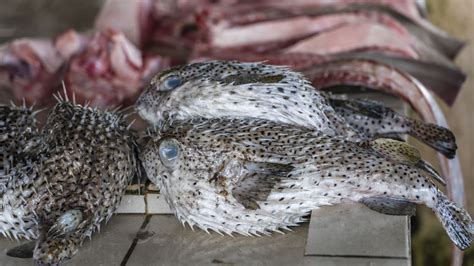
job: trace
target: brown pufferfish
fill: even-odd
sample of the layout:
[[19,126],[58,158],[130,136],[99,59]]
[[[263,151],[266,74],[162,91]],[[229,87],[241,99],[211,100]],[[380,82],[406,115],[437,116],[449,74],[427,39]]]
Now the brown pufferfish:
[[[17,106],[12,103],[12,105],[0,105],[0,163],[0,176],[5,178],[13,167],[21,165],[26,166],[36,159],[36,155],[41,154],[38,149],[41,149],[40,133],[37,127],[36,114],[42,110],[36,111],[31,107],[21,106]],[[2,186],[5,182],[0,182]]]
[[315,89],[302,75],[282,66],[276,66],[259,63],[243,63],[235,61],[211,61],[188,64],[169,69],[156,75],[137,101],[136,108],[143,118],[155,125],[160,121],[168,119],[189,119],[201,117],[210,118],[229,117],[256,118],[308,127],[332,135],[343,135],[352,140],[394,135],[395,134],[409,134],[433,147],[449,158],[453,158],[457,147],[454,136],[448,129],[432,124],[428,124],[401,115],[377,102],[364,100],[346,100]]
[[41,133],[41,139],[44,155],[27,166],[17,165],[8,172],[6,190],[1,194],[0,231],[5,235],[15,238],[36,239],[36,244],[33,254],[34,264],[41,265],[62,263],[75,255],[85,239],[91,236],[100,226],[101,222],[108,221],[120,202],[127,185],[137,172],[137,150],[134,139],[121,115],[117,113],[74,104],[68,101],[60,100],[49,114],[48,119]]
[[267,234],[298,225],[311,210],[327,205],[333,205],[348,201],[361,202],[372,209],[383,213],[400,215],[413,213],[415,204],[424,204],[434,211],[451,239],[460,249],[466,249],[472,243],[473,227],[472,220],[468,213],[451,202],[430,180],[425,172],[411,164],[402,163],[406,160],[413,161],[414,156],[409,152],[403,157],[403,152],[381,153],[380,143],[351,141],[342,136],[329,136],[325,133],[298,126],[258,119],[202,119],[174,120],[169,124],[165,123],[156,131],[151,133],[151,139],[141,154],[141,159],[148,177],[157,185],[179,220],[207,231],[211,230],[221,233],[251,235]]

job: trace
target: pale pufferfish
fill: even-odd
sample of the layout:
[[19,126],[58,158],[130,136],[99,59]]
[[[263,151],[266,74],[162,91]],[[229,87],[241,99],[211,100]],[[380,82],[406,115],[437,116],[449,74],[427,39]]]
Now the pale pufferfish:
[[43,159],[37,161],[29,167],[16,167],[10,171],[6,190],[2,195],[2,209],[0,215],[0,232],[12,238],[37,239],[33,255],[35,265],[56,264],[66,261],[75,255],[85,239],[98,229],[102,221],[108,221],[118,206],[128,184],[137,171],[137,146],[121,114],[77,105],[61,99],[50,113],[41,135],[45,154]]
[[257,118],[307,127],[333,135],[343,135],[353,140],[400,134],[409,134],[421,140],[450,158],[454,157],[456,149],[455,137],[448,129],[432,124],[427,124],[401,115],[377,102],[362,100],[346,100],[315,89],[302,75],[282,66],[276,66],[259,63],[243,63],[235,61],[209,61],[189,64],[168,69],[156,75],[137,101],[136,108],[143,118],[155,125],[166,119],[190,119],[200,117],[211,118],[228,117]]
[[415,204],[425,204],[434,211],[452,240],[460,249],[466,249],[472,243],[473,225],[472,220],[468,213],[451,202],[430,180],[425,173],[415,166],[403,163],[404,160],[412,161],[414,157],[408,155],[405,159],[395,152],[396,158],[390,158],[390,154],[378,152],[379,145],[365,142],[352,142],[343,137],[331,136],[307,128],[259,119],[201,119],[180,121],[176,120],[159,128],[150,134],[151,138],[140,155],[147,175],[160,189],[166,200],[180,221],[199,228],[228,234],[259,235],[298,225],[310,211],[325,205],[333,205],[348,201],[361,202],[381,213],[402,215],[413,213]]

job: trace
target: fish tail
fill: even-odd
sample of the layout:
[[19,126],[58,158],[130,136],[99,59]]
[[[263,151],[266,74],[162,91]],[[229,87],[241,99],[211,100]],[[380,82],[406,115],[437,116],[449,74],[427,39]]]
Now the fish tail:
[[467,249],[471,244],[473,236],[474,230],[474,225],[470,216],[465,210],[455,205],[455,203],[449,200],[445,195],[438,191],[437,201],[434,209],[436,214],[441,221],[448,235],[457,247],[463,250]]
[[434,124],[428,123],[424,123],[420,121],[412,119],[409,119],[408,122],[410,126],[408,133],[441,153],[447,157],[451,159],[455,157],[457,147],[455,137],[453,133],[448,129]]
[[439,182],[443,185],[446,186],[446,182],[443,176],[441,176],[435,168],[425,160],[420,160],[417,166],[418,166],[425,171],[430,174],[430,176],[434,178],[435,180]]

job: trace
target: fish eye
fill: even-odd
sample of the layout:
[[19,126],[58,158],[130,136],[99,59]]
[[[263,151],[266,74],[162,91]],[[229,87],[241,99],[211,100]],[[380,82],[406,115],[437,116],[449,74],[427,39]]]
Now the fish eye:
[[180,85],[181,85],[181,79],[179,76],[173,75],[171,76],[170,76],[165,79],[160,87],[160,91],[169,91],[174,89]]
[[165,139],[160,143],[159,148],[159,153],[160,159],[164,165],[168,167],[172,167],[176,162],[179,156],[180,152],[180,148],[179,144],[176,140],[172,139]]

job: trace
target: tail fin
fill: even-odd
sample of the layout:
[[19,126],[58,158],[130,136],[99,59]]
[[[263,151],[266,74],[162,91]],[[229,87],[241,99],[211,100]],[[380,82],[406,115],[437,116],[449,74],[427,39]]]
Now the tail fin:
[[474,227],[472,220],[469,214],[463,209],[458,207],[445,196],[439,192],[435,209],[436,214],[441,221],[444,228],[449,236],[456,246],[462,250],[466,249],[470,246],[473,239]]
[[446,186],[446,182],[444,178],[440,175],[434,167],[426,161],[424,160],[420,160],[417,166],[425,171],[430,174],[430,176],[434,178],[435,180],[439,182],[444,186]]
[[453,133],[449,129],[435,125],[435,124],[425,123],[410,118],[410,126],[409,134],[418,139],[422,141],[436,150],[440,152],[448,158],[451,159],[455,157],[457,147],[455,137]]

